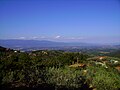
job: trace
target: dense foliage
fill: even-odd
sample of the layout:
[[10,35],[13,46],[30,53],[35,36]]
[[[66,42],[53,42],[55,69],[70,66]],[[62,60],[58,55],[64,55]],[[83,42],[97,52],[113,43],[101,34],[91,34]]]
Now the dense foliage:
[[[97,62],[92,59],[94,58],[88,55],[88,54],[76,52],[69,52],[50,50],[51,51],[45,50],[43,50],[31,52],[24,52],[16,51],[0,47],[0,72],[1,70],[0,77],[0,85],[2,89],[6,88],[18,88],[22,87],[33,88],[48,88],[53,90],[55,89],[59,90],[60,89],[88,89],[107,90],[118,90],[120,87],[120,73],[114,68],[115,66],[110,64],[108,61],[108,64],[107,64],[109,68],[106,68],[102,66],[94,64]],[[84,64],[84,67],[81,66],[77,67],[68,67],[77,63],[78,65],[80,64]],[[108,60],[107,61],[112,58],[108,58],[104,60]],[[118,57],[116,60],[120,61],[119,60]],[[119,65],[119,64],[120,63],[116,64]]]

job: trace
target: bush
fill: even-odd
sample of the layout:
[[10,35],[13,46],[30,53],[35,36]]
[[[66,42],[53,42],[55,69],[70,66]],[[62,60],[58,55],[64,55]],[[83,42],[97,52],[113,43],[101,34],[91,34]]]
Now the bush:
[[47,79],[46,77],[46,80],[48,84],[52,84],[59,87],[64,86],[68,88],[80,88],[84,82],[85,81],[83,77],[82,76],[82,72],[80,70],[76,70],[72,68],[72,69],[67,67],[63,68],[56,68],[52,67],[54,68],[47,68],[48,73],[46,75]]
[[88,67],[88,69],[87,80],[88,80],[90,85],[94,87],[92,88],[97,88],[97,90],[118,90],[120,87],[120,75],[118,73],[111,69],[106,69],[102,67]]

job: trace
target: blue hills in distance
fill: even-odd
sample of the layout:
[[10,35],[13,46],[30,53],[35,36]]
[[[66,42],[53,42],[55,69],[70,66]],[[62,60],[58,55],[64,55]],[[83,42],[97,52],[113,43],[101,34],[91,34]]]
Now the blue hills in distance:
[[95,44],[82,43],[74,42],[65,43],[67,42],[58,42],[43,40],[27,40],[13,39],[1,40],[3,39],[0,40],[0,44],[1,46],[10,47],[55,47],[62,46],[60,47],[65,46],[90,46]]
[[1,46],[10,47],[20,47],[24,48],[35,47],[51,47],[64,45],[64,43],[55,42],[51,41],[43,40],[27,40],[13,39],[10,39],[6,40],[0,40],[0,44]]
[[43,40],[29,40],[15,39],[5,39],[7,40],[0,39],[0,46],[1,46],[9,48],[17,48],[15,47],[24,48],[30,48],[34,47],[38,48],[45,47],[76,47],[74,46],[81,47],[89,47],[98,46],[102,46],[102,44],[93,44],[89,43],[75,42],[58,42]]

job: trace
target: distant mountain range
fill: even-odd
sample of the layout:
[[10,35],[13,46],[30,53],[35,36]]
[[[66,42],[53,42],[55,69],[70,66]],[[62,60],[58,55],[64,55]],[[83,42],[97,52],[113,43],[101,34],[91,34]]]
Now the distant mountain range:
[[19,47],[24,48],[39,47],[60,47],[75,46],[87,46],[85,47],[90,46],[95,46],[99,44],[95,44],[83,43],[74,43],[70,42],[70,43],[61,42],[57,42],[44,40],[27,40],[13,39],[9,39],[7,40],[0,40],[0,46],[3,46],[9,48],[14,48]]

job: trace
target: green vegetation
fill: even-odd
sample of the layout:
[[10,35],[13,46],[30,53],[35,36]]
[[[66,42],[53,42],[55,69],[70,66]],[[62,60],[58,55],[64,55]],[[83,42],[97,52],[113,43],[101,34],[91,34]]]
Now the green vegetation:
[[98,89],[99,90],[118,90],[116,89],[120,88],[120,74],[115,70],[111,68],[105,69],[107,68],[101,67],[92,67],[94,66],[90,67],[87,68],[88,72],[86,76],[86,77],[88,81],[86,82],[89,82],[90,86],[91,86]]
[[[115,68],[120,66],[120,59],[116,57],[105,57],[101,59],[101,58],[97,56],[95,57],[84,53],[74,52],[67,52],[56,50],[58,51],[52,50],[42,50],[31,52],[24,52],[16,51],[0,47],[0,72],[1,70],[0,77],[0,85],[2,89],[7,88],[19,88],[23,87],[30,88],[50,89],[55,90],[72,89],[88,90],[86,89],[93,90],[93,89],[100,90],[116,90],[120,89],[120,71]],[[72,67],[69,66],[73,65],[72,66]],[[79,66],[74,66],[77,65]]]

